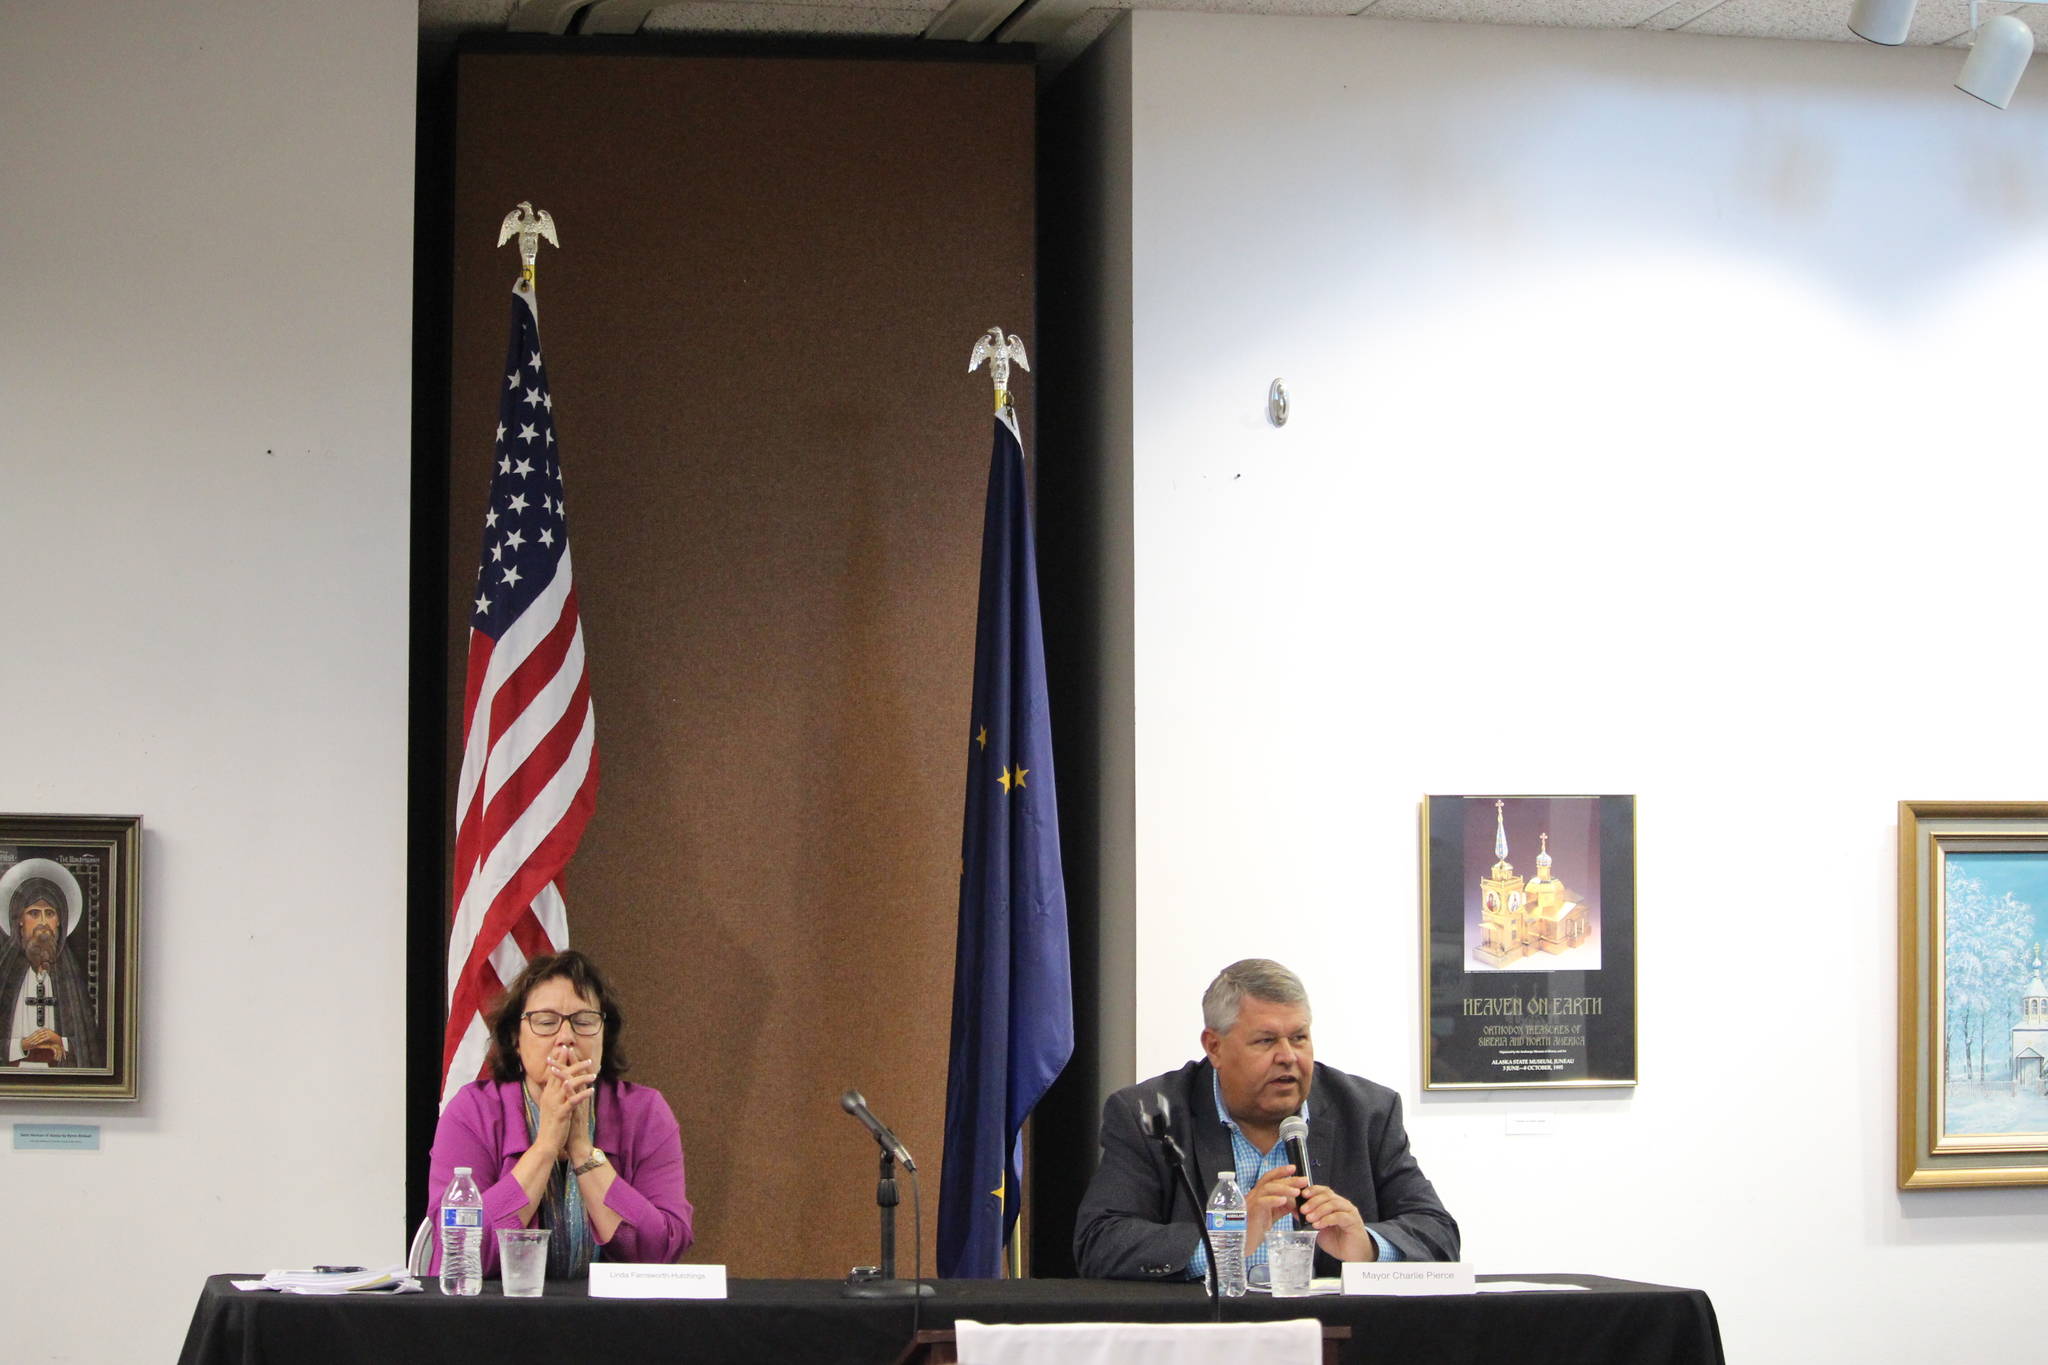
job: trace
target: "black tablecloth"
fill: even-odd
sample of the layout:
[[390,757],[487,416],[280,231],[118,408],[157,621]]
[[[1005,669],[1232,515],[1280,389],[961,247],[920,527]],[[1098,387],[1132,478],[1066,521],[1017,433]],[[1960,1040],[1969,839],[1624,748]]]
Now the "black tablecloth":
[[[207,1281],[185,1340],[180,1365],[300,1365],[377,1361],[489,1365],[656,1362],[775,1362],[779,1365],[890,1365],[912,1339],[913,1311],[908,1301],[848,1300],[834,1281],[733,1280],[723,1301],[592,1299],[584,1282],[550,1283],[541,1299],[505,1299],[493,1280],[476,1299],[444,1298],[431,1286],[418,1295],[306,1296],[236,1290],[229,1281],[258,1275],[216,1275]],[[1340,1354],[1345,1363],[1496,1362],[1508,1365],[1723,1365],[1715,1313],[1705,1293],[1587,1275],[1480,1276],[1583,1287],[1569,1290],[1423,1297],[1329,1296],[1279,1301],[1257,1294],[1226,1304],[1225,1320],[1263,1320],[1311,1315],[1354,1331]],[[940,1281],[923,1306],[920,1327],[943,1328],[962,1318],[993,1322],[1205,1320],[1209,1308],[1200,1286],[1050,1279],[1013,1281]]]

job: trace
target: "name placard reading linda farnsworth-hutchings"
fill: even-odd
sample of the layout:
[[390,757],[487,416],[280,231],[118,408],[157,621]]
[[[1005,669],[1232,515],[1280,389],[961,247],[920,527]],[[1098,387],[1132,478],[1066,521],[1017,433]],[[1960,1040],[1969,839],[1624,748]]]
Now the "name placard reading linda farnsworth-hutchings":
[[1345,1295],[1432,1295],[1469,1294],[1475,1292],[1475,1274],[1470,1264],[1459,1262],[1348,1262],[1342,1265],[1342,1288]]
[[727,1271],[724,1265],[609,1264],[600,1262],[590,1265],[589,1291],[592,1297],[696,1299],[725,1299],[727,1295]]

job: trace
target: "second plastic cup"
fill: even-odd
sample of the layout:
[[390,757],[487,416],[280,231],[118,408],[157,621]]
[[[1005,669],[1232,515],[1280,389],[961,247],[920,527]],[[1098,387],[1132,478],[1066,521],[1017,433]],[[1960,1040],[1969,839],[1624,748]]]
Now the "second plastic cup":
[[1310,1292],[1317,1232],[1313,1229],[1275,1229],[1268,1232],[1271,1293],[1276,1297],[1304,1296]]
[[548,1229],[499,1229],[497,1233],[503,1294],[508,1297],[538,1297],[542,1295],[547,1263],[547,1252],[550,1233]]

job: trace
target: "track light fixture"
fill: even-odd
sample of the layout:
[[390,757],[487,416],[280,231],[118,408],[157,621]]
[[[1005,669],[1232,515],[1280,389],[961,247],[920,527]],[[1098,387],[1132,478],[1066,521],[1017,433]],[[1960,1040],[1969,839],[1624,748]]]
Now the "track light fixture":
[[1957,88],[2003,110],[2008,106],[2035,47],[2034,32],[2017,17],[2007,14],[1993,18],[1976,29],[1973,44],[1956,83]]
[[1849,24],[1850,30],[1858,36],[1875,43],[1886,45],[1901,45],[1906,39],[1914,13],[1916,0],[1855,0]]
[[[2008,12],[1980,24],[1978,16],[1981,0],[1970,0],[1970,17],[1973,41],[1955,87],[2001,109],[2007,108],[2035,48],[2035,35],[2028,25]],[[1848,25],[1853,34],[1882,45],[1899,45],[1907,41],[1917,0],[1855,0]],[[2048,0],[2005,0],[2011,4],[2048,4]]]

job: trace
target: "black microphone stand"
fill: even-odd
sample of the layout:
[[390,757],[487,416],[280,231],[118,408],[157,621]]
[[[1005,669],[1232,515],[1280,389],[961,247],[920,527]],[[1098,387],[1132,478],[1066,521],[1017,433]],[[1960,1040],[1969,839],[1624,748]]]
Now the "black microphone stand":
[[884,1144],[881,1149],[876,1197],[880,1223],[880,1248],[879,1277],[850,1279],[842,1291],[843,1297],[869,1299],[935,1296],[936,1289],[920,1280],[905,1282],[897,1279],[895,1269],[895,1211],[900,1201],[895,1172],[895,1156]]
[[1190,1196],[1197,1218],[1197,1223],[1207,1255],[1207,1282],[1212,1303],[1212,1322],[1221,1322],[1223,1300],[1220,1292],[1219,1269],[1215,1248],[1207,1226],[1206,1207],[1187,1168],[1187,1157],[1163,1123],[1157,1136],[1170,1166],[1179,1175],[1182,1187]]

